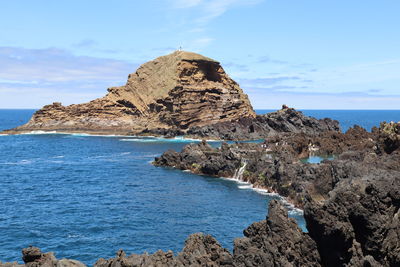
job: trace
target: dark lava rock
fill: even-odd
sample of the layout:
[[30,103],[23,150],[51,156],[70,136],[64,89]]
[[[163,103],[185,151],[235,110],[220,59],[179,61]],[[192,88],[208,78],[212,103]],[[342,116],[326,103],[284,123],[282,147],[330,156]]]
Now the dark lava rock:
[[306,204],[304,214],[310,235],[316,242],[324,266],[400,266],[400,177],[398,172],[391,172],[379,170],[369,170],[369,174],[360,179],[346,179],[341,181],[330,194],[330,198],[321,204],[311,200]]
[[[168,151],[154,160],[155,166],[165,166],[185,170],[190,170],[195,173],[208,175],[218,177],[233,177],[251,183],[255,186],[260,188],[264,188],[288,198],[294,203],[300,207],[302,207],[305,195],[307,194],[317,200],[325,199],[338,181],[369,172],[367,166],[359,165],[355,168],[353,162],[342,160],[326,161],[320,164],[309,164],[303,163],[298,160],[297,153],[293,151],[293,146],[284,144],[274,147],[267,152],[265,144],[245,143],[238,143],[229,145],[225,143],[219,148],[213,148],[205,142],[198,144],[191,144],[184,147],[181,152]],[[242,173],[238,173],[240,168],[243,168]]]
[[[285,133],[267,138],[262,144],[248,143],[223,144],[220,148],[213,148],[204,141],[200,144],[192,144],[185,146],[181,152],[168,151],[159,157],[155,159],[154,165],[173,167],[184,170],[189,170],[195,173],[219,177],[233,177],[250,183],[257,187],[263,188],[272,192],[276,192],[285,197],[299,207],[303,206],[306,194],[318,202],[328,198],[328,194],[341,179],[360,178],[368,174],[370,169],[376,169],[400,171],[400,149],[397,143],[400,138],[398,124],[387,124],[383,123],[380,128],[371,133],[358,126],[351,127],[346,133],[335,131],[325,131],[313,134],[299,133]],[[327,155],[335,156],[335,160],[325,160],[318,164],[311,164],[305,163],[299,160],[311,156],[325,156]],[[285,107],[281,112],[291,114],[297,112]]]
[[233,176],[236,170],[240,167],[241,161],[241,155],[239,152],[240,149],[236,149],[224,143],[220,148],[214,148],[204,141],[200,143],[198,144],[190,144],[185,146],[180,153],[170,150],[155,158],[154,165],[159,166],[173,167],[178,169],[187,170],[191,170],[192,172],[202,174],[214,176],[222,176],[226,177]]
[[312,117],[306,116],[301,112],[294,109],[283,106],[284,107],[280,110],[262,115],[258,115],[254,118],[248,117],[244,117],[234,121],[227,121],[200,127],[196,126],[189,129],[186,134],[190,136],[195,136],[205,138],[212,138],[226,140],[250,140],[261,139],[283,133],[303,133],[309,135],[313,135],[324,132],[331,131],[338,132],[340,131],[339,122],[328,118],[318,120],[318,119]]
[[22,258],[25,263],[33,262],[41,259],[42,257],[42,253],[40,249],[36,247],[27,247],[29,248],[24,248],[22,251],[23,256]]
[[185,246],[182,251],[175,257],[172,251],[164,252],[160,250],[151,255],[147,254],[133,254],[127,257],[123,251],[119,251],[116,257],[108,260],[100,259],[95,263],[94,267],[125,266],[123,267],[156,266],[211,266],[209,267],[218,266],[233,266],[232,255],[226,249],[222,248],[218,242],[211,235],[205,235],[201,233],[197,233],[189,236],[185,243]]
[[288,214],[285,208],[277,200],[271,200],[269,207],[269,211],[267,219],[263,221],[254,223],[244,230],[245,237],[236,239],[234,245],[234,266],[298,266],[320,266],[320,259],[315,242],[311,238],[298,227],[294,219],[288,218]]

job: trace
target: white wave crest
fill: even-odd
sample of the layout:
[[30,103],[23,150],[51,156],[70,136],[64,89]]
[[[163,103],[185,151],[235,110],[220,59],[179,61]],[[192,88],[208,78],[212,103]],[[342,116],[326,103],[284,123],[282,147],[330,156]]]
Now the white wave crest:
[[297,208],[284,197],[275,192],[270,192],[268,189],[255,187],[250,183],[243,181],[240,180],[236,178],[232,178],[220,177],[220,178],[225,180],[232,181],[238,184],[238,188],[244,190],[252,190],[260,194],[272,197],[277,198],[281,201],[288,210],[289,215],[303,215],[303,210],[298,208]]
[[14,162],[7,162],[1,164],[8,165],[26,165],[31,164],[34,162],[31,160],[20,160],[22,161]]
[[20,133],[20,135],[41,135],[46,134],[44,135],[49,134],[66,134],[64,133],[60,133],[56,131],[46,131],[38,130],[36,131],[32,131]]
[[253,189],[253,186],[251,185],[238,185],[238,188],[241,189]]

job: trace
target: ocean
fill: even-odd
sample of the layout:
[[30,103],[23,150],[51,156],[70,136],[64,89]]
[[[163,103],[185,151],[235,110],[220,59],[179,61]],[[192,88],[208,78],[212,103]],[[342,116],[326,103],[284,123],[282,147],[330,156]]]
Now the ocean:
[[[57,258],[68,257],[92,265],[100,257],[113,257],[118,249],[123,249],[128,253],[154,252],[158,249],[180,251],[190,233],[201,232],[213,235],[223,246],[232,250],[234,238],[243,236],[242,231],[253,222],[265,219],[269,201],[277,196],[261,194],[233,181],[197,175],[173,169],[154,167],[151,161],[168,149],[179,150],[190,141],[181,139],[143,138],[112,136],[90,136],[82,134],[27,134],[11,136],[0,136],[0,261],[21,261],[21,249],[31,245],[38,246],[44,251],[54,251]],[[318,118],[329,117],[339,120],[344,130],[357,123],[368,129],[382,121],[400,121],[400,111],[353,111],[331,110],[305,110],[304,113]],[[35,110],[0,110],[0,129],[8,129],[22,124],[29,120]],[[289,215],[295,219],[305,231],[305,222],[300,212],[291,209]],[[262,114],[266,110],[257,110]]]

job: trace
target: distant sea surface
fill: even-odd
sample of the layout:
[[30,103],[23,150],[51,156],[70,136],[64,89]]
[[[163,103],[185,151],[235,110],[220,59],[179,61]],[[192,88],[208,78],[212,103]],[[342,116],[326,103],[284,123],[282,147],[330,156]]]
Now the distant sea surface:
[[[253,222],[265,219],[268,202],[277,196],[263,195],[252,190],[248,187],[228,180],[196,175],[176,170],[151,166],[151,161],[168,149],[179,150],[190,141],[179,139],[145,138],[112,136],[108,137],[92,136],[81,134],[28,134],[0,137],[0,261],[21,261],[21,249],[30,245],[38,246],[44,251],[54,251],[58,258],[66,257],[79,260],[91,265],[100,257],[113,257],[118,249],[122,248],[128,253],[154,252],[158,249],[180,251],[190,233],[201,232],[213,235],[225,247],[232,249],[234,238],[243,236],[242,231]],[[369,129],[381,121],[400,120],[400,111],[309,111],[303,113],[319,118],[329,117],[339,120],[344,130],[355,123]],[[0,129],[12,128],[28,121],[35,110],[0,110]],[[292,210],[289,215],[295,218],[304,230],[304,220],[300,213]],[[261,114],[267,111],[257,110]]]

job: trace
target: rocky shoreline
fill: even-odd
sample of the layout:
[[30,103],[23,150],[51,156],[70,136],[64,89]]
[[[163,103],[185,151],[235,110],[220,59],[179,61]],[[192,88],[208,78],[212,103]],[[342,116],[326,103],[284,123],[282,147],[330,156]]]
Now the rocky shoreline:
[[[302,232],[293,219],[288,218],[287,212],[280,202],[274,200],[270,202],[268,214],[266,220],[254,223],[244,230],[244,237],[235,239],[233,254],[221,247],[217,241],[211,236],[199,233],[191,235],[186,241],[183,249],[176,257],[172,251],[159,251],[153,254],[133,254],[128,256],[122,251],[118,251],[115,258],[107,259],[99,259],[93,266],[98,267],[121,266],[131,267],[136,266],[292,266],[398,266],[400,262],[400,246],[399,242],[400,226],[400,181],[396,176],[374,177],[369,177],[349,179],[339,182],[329,198],[322,204],[317,203],[311,199],[306,198],[305,211],[305,216],[309,233]],[[41,253],[39,249],[31,247],[23,250],[23,259],[26,266],[75,266],[84,267],[83,263],[67,259],[57,260],[52,253]],[[22,266],[17,263],[0,263],[2,267]]]
[[[303,233],[294,220],[289,218],[286,210],[278,200],[271,200],[266,220],[254,223],[243,231],[244,237],[235,239],[233,254],[225,249],[211,236],[199,233],[189,236],[182,251],[176,255],[171,251],[159,251],[153,254],[133,254],[128,256],[122,251],[118,251],[116,257],[111,259],[100,259],[93,265],[97,267],[122,266],[302,266],[399,266],[400,260],[400,123],[383,123],[370,133],[359,127],[354,127],[345,133],[327,132],[316,135],[306,135],[302,133],[283,135],[271,141],[257,144],[223,144],[220,149],[211,147],[205,142],[186,146],[181,153],[169,151],[155,161],[157,165],[193,168],[201,173],[230,173],[239,167],[242,159],[245,155],[248,160],[246,164],[254,174],[259,174],[259,166],[263,166],[263,170],[268,170],[274,166],[277,175],[265,176],[262,182],[276,187],[280,192],[288,192],[303,207],[308,233]],[[23,250],[23,259],[26,266],[84,266],[81,262],[65,259],[57,260],[52,253],[43,253],[37,248],[32,247]],[[316,164],[293,163],[300,158],[311,153],[328,153],[337,153],[337,159]],[[21,266],[17,263],[0,263],[2,267]],[[247,180],[252,181],[254,175],[248,175]],[[291,186],[281,186],[286,184],[290,178]],[[263,160],[263,155],[273,155]]]
[[[325,200],[338,182],[343,179],[354,176],[361,176],[368,173],[374,168],[384,171],[399,171],[399,165],[400,159],[398,153],[392,153],[395,141],[390,141],[393,135],[387,129],[399,124],[382,123],[380,128],[374,128],[372,132],[368,132],[364,129],[358,126],[351,128],[345,133],[333,131],[322,132],[317,134],[297,133],[290,133],[272,136],[261,143],[239,143],[231,144],[223,143],[221,147],[215,148],[204,141],[199,144],[190,144],[184,147],[181,152],[169,150],[155,160],[153,164],[157,166],[171,167],[183,170],[189,170],[194,173],[208,176],[232,178],[252,184],[256,188],[266,189],[270,192],[277,193],[286,198],[297,207],[303,208],[306,195],[310,196],[317,201]],[[305,163],[301,159],[311,156],[319,156],[323,157],[328,155],[335,156],[329,160],[324,160],[318,164]]]
[[340,132],[339,122],[328,118],[318,119],[306,116],[301,112],[283,105],[282,109],[277,111],[261,115],[257,115],[253,118],[244,117],[234,121],[228,121],[199,127],[199,126],[190,127],[187,131],[171,128],[172,129],[158,128],[150,130],[146,129],[138,133],[116,127],[108,129],[64,128],[46,129],[48,128],[32,128],[23,126],[1,132],[3,134],[53,133],[66,134],[74,133],[79,134],[102,135],[135,136],[140,136],[144,137],[149,136],[172,138],[179,136],[190,139],[227,140],[239,141],[248,140],[256,140],[274,136],[283,133],[297,133],[314,134],[327,131]]

